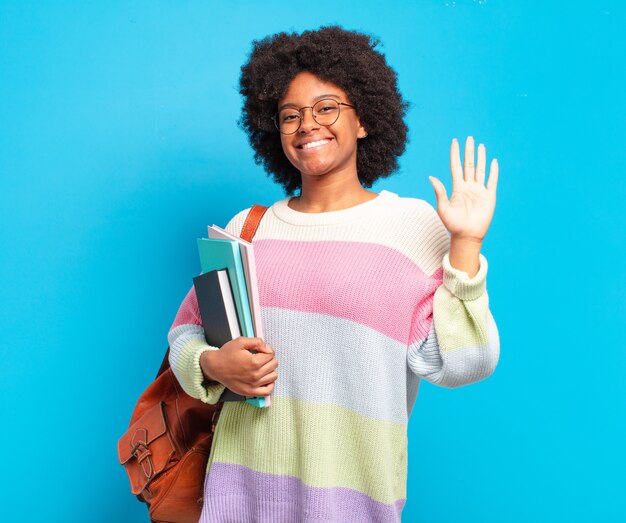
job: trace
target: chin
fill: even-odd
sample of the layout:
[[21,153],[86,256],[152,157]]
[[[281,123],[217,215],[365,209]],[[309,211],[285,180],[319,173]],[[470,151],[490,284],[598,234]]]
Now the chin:
[[332,169],[330,165],[326,164],[320,164],[316,165],[311,165],[296,167],[298,169],[302,176],[320,176],[328,174]]

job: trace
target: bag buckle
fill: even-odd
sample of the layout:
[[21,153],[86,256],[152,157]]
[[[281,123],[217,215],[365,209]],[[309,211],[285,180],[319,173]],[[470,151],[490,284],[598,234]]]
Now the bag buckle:
[[130,452],[132,456],[134,456],[141,468],[147,480],[150,480],[154,474],[154,468],[152,460],[152,454],[145,440],[147,439],[147,431],[144,429],[137,429],[131,441],[133,445]]

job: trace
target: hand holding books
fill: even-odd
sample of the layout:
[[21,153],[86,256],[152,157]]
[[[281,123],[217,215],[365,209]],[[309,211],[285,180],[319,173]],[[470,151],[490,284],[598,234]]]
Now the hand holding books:
[[208,351],[203,353],[200,361],[203,372],[209,379],[220,382],[233,392],[245,396],[268,396],[273,391],[274,383],[277,378],[276,370],[278,363],[274,356],[274,350],[259,338],[238,337],[226,343],[217,351]]

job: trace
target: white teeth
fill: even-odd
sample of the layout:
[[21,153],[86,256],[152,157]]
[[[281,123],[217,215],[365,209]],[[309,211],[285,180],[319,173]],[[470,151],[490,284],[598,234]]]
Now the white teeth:
[[324,140],[320,140],[304,144],[301,146],[303,149],[315,147],[329,142],[331,140],[329,139],[322,139]]

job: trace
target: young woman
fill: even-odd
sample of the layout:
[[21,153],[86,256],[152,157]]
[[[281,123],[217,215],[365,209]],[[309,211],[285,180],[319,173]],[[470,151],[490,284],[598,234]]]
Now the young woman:
[[[407,425],[421,378],[444,387],[456,387],[480,380],[492,374],[499,356],[499,336],[488,305],[486,286],[487,261],[479,251],[494,212],[498,167],[492,160],[488,182],[485,186],[486,151],[479,144],[475,166],[473,138],[466,140],[463,167],[456,139],[452,143],[450,156],[453,190],[450,200],[441,181],[431,177],[437,200],[437,212],[423,199],[402,197],[385,190],[377,194],[368,189],[376,179],[393,174],[406,143],[405,104],[397,88],[396,76],[370,37],[334,26],[297,34],[280,33],[255,43],[248,63],[242,68],[241,91],[245,101],[242,120],[258,162],[283,186],[288,197],[273,204],[263,218],[254,239],[265,339],[239,338],[219,348],[206,345],[193,290],[186,296],[169,333],[171,367],[188,394],[214,404],[226,386],[241,394],[257,396],[272,395],[272,405],[262,410],[242,402],[225,404],[216,431],[206,477],[202,522],[399,522],[406,497],[407,455]],[[239,212],[225,228],[238,235],[249,209]]]

